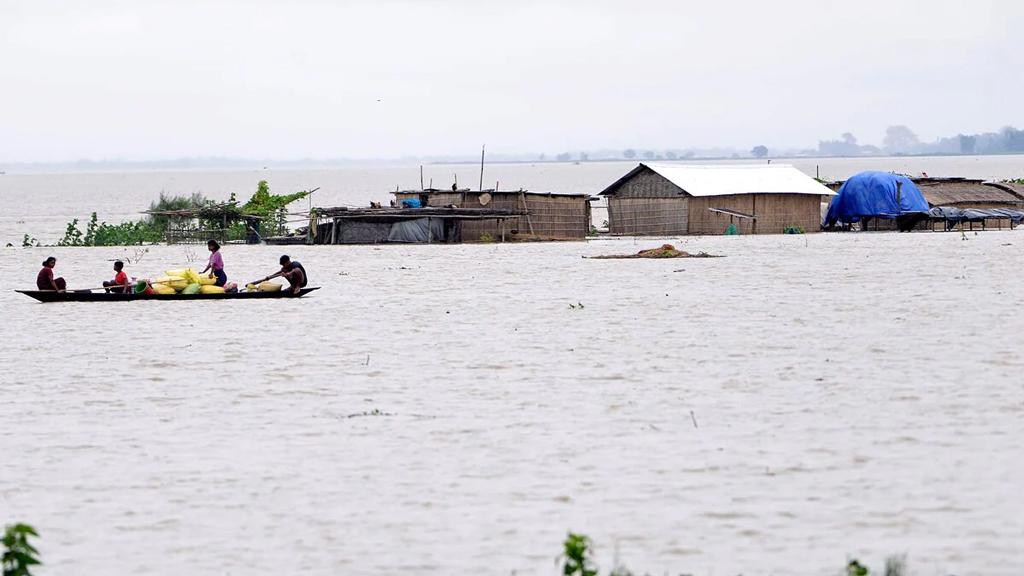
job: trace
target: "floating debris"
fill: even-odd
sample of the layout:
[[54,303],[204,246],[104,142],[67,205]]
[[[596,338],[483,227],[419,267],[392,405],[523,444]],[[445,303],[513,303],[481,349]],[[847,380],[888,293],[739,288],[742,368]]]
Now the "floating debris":
[[604,255],[588,257],[584,255],[584,258],[597,259],[623,259],[646,258],[713,258],[722,256],[709,254],[703,251],[693,254],[676,249],[672,244],[663,244],[661,247],[652,249],[642,250],[635,254],[625,255]]

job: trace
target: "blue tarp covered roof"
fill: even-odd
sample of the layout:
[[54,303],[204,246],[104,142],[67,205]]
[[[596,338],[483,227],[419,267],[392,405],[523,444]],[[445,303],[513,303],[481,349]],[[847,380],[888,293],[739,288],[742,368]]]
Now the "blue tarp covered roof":
[[[836,223],[847,223],[858,222],[865,217],[885,218],[892,219],[905,214],[916,213],[928,213],[929,205],[916,185],[907,177],[885,172],[869,171],[856,174],[844,183],[830,203],[824,225],[830,226]],[[896,184],[900,183],[898,194]]]

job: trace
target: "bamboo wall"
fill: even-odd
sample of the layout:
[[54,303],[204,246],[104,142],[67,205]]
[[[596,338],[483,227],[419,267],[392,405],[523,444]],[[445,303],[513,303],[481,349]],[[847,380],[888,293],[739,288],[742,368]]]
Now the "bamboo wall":
[[807,233],[819,232],[821,227],[820,200],[819,195],[801,194],[744,194],[690,198],[689,219],[689,234],[698,235],[708,235],[723,234],[730,224],[730,215],[711,212],[709,208],[727,209],[756,216],[756,220],[732,217],[732,221],[740,234],[780,234],[787,227],[793,226],[802,228]]
[[[590,230],[591,215],[589,199],[585,196],[552,195],[511,192],[490,192],[492,198],[486,207],[496,209],[527,210],[530,215],[506,220],[504,224],[505,239],[526,238],[532,236],[550,239],[584,239]],[[436,192],[428,194],[429,206],[440,207],[452,205],[468,208],[484,207],[479,202],[481,191],[461,192]],[[462,241],[479,241],[484,234],[488,234],[495,240],[501,239],[501,224],[493,220],[467,220],[462,223]],[[396,194],[397,203],[409,198],[420,198],[421,193],[413,191]]]
[[688,234],[688,197],[677,195],[671,198],[645,197],[632,197],[622,198],[616,195],[609,197],[608,203],[609,219],[609,229],[612,234],[637,235],[669,235]]

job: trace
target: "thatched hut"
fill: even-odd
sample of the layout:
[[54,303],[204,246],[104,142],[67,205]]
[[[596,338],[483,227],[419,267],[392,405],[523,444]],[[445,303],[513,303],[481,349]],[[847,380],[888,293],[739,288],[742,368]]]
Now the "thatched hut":
[[502,236],[512,240],[533,238],[559,240],[584,239],[589,232],[591,225],[591,196],[584,194],[531,192],[524,190],[509,191],[495,190],[449,190],[428,189],[393,192],[398,204],[407,199],[418,199],[424,206],[435,207],[483,208],[495,210],[525,211],[522,216],[501,221],[483,220],[461,222],[461,241],[475,241]]
[[640,164],[599,194],[608,198],[610,233],[632,235],[693,234],[723,234],[733,225],[739,234],[773,234],[792,229],[814,232],[820,231],[822,198],[835,195],[832,191],[793,167],[786,164],[728,165]]
[[[917,188],[930,209],[929,214],[914,226],[914,230],[929,230],[933,231],[1011,229],[1021,220],[1024,209],[1024,187],[1013,183],[988,181],[958,177],[928,177],[909,178]],[[877,230],[897,230],[897,225],[894,220],[872,219],[869,225],[862,222],[862,229]],[[845,182],[837,182],[829,186],[838,189]]]
[[914,178],[914,182],[919,188],[930,206],[950,206],[960,208],[1019,208],[1024,207],[1024,197],[1016,195],[1005,183],[988,182],[978,179],[956,178]]

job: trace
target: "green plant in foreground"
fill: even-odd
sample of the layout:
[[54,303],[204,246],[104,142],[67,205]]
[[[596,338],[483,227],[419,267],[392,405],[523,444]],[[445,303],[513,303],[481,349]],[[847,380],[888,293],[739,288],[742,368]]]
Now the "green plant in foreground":
[[851,559],[847,564],[846,571],[846,576],[869,576],[869,569],[865,566],[855,559]]
[[563,572],[564,576],[597,576],[598,573],[596,569],[592,567],[591,559],[591,541],[587,536],[570,532],[563,544],[563,553],[562,558],[564,559]]
[[1,563],[4,576],[32,576],[29,570],[30,566],[42,564],[38,558],[38,552],[28,541],[29,536],[38,537],[38,533],[30,525],[18,523],[6,526],[2,541],[3,553]]

